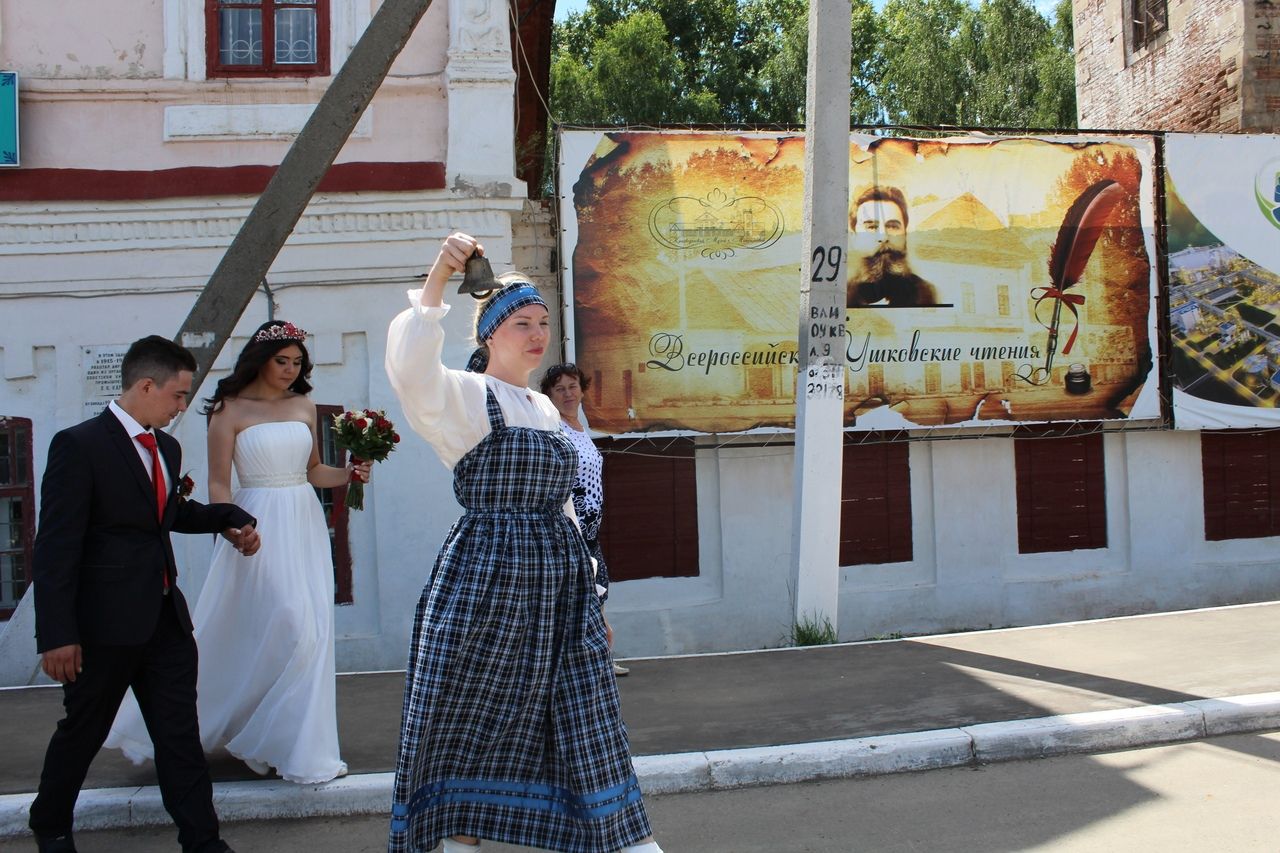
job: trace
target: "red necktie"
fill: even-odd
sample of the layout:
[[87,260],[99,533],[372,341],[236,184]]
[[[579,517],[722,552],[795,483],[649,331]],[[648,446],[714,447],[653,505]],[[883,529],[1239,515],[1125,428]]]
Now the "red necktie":
[[[150,452],[152,462],[151,471],[158,509],[158,518],[162,520],[167,499],[167,492],[162,467],[155,436],[149,432],[140,434],[135,439]],[[163,580],[164,588],[167,593],[169,585],[168,575],[166,570]]]

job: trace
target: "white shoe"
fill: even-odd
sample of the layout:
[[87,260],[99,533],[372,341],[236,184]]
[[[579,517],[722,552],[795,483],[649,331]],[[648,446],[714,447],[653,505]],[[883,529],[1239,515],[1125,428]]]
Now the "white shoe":
[[269,764],[259,760],[246,758],[242,760],[253,772],[260,776],[268,776],[271,772],[271,768]]
[[623,677],[628,675],[630,671],[629,668],[623,666],[615,662],[612,664],[614,676],[619,677]]

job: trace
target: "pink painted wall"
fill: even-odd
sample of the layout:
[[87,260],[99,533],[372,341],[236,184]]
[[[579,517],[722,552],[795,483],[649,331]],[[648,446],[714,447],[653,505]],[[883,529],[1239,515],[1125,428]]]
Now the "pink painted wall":
[[[76,168],[122,170],[157,170],[191,166],[278,165],[292,139],[232,139],[164,141],[165,108],[186,105],[316,104],[332,78],[176,80],[163,78],[165,46],[163,0],[0,0],[0,68],[21,74],[22,168]],[[372,103],[372,137],[349,139],[337,162],[443,162],[446,156],[447,110],[443,74],[448,44],[447,4],[438,0],[429,9]],[[335,18],[343,0],[332,0]]]
[[35,0],[3,0],[0,4],[0,18],[3,24],[3,41],[0,45],[0,67],[20,73],[25,79],[94,80],[157,78],[163,75],[163,27],[162,0]]

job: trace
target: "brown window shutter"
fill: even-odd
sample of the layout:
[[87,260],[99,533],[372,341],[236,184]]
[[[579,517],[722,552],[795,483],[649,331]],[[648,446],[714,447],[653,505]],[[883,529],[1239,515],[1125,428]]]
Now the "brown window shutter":
[[1106,498],[1103,437],[1099,432],[1088,435],[1015,438],[1015,456],[1019,549],[1020,553],[1050,552],[1107,547]]
[[696,577],[699,573],[697,502],[694,448],[691,439],[659,444],[647,441],[600,443],[604,458],[604,513],[600,539],[611,582],[652,577]]
[[1209,431],[1201,433],[1205,531],[1207,541],[1280,535],[1280,520],[1276,511],[1280,488],[1280,431],[1247,432],[1229,431]]
[[906,442],[879,442],[863,444],[848,444],[844,447],[842,481],[839,562],[843,566],[903,562],[913,559],[909,448]]

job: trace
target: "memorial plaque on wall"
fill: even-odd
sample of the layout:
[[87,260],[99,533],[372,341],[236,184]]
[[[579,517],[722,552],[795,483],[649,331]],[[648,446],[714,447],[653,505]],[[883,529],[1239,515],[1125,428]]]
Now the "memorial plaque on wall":
[[82,347],[83,391],[83,411],[86,418],[98,414],[121,393],[121,366],[124,356],[128,349],[128,345],[105,345]]

